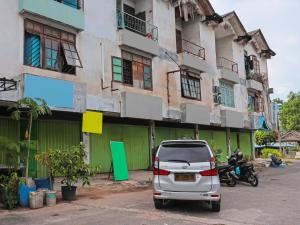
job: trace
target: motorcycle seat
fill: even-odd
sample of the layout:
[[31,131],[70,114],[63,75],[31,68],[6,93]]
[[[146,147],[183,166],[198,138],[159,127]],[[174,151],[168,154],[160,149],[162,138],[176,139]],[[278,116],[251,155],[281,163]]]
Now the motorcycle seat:
[[223,166],[219,166],[216,168],[221,169],[227,169],[231,167],[231,165],[221,165]]

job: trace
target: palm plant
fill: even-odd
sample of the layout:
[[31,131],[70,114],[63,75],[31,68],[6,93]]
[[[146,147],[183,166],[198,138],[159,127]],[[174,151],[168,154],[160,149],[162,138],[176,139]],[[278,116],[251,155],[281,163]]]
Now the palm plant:
[[26,182],[28,182],[29,172],[29,159],[30,155],[31,137],[33,119],[34,120],[38,119],[39,116],[44,115],[52,115],[51,110],[47,104],[46,101],[40,98],[33,99],[28,97],[24,97],[16,102],[16,103],[9,107],[9,110],[13,110],[12,111],[11,115],[13,119],[18,120],[23,116],[28,119],[28,126],[26,132],[26,138],[28,142],[27,150],[26,165],[26,172],[25,174]]

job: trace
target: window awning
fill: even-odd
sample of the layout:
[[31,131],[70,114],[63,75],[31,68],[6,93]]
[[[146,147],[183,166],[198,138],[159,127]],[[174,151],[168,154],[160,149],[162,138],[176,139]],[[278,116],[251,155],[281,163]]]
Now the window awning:
[[267,131],[271,130],[271,129],[268,124],[265,117],[264,116],[260,116],[258,119],[256,126],[257,131],[258,130],[262,130]]

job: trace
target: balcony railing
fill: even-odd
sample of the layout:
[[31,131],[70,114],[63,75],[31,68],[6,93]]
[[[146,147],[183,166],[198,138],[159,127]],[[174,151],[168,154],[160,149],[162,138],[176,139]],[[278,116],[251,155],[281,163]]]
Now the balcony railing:
[[137,17],[127,13],[120,10],[117,10],[117,23],[118,29],[127,29],[141,35],[153,40],[153,41],[157,41],[158,39],[158,28],[155,26]]
[[76,9],[82,9],[83,11],[84,7],[84,0],[53,0],[69,6]]
[[176,47],[178,48],[177,49],[178,53],[186,52],[186,53],[194,55],[204,60],[205,60],[205,48],[202,47],[194,43],[184,39],[182,39],[182,43],[176,43],[180,45]]
[[218,68],[223,68],[228,69],[236,73],[238,73],[238,63],[235,62],[223,57],[218,57],[217,60],[217,64]]
[[249,73],[251,74],[247,74],[246,78],[248,79],[246,80],[254,80],[258,82],[263,83],[263,79],[261,74],[257,73]]

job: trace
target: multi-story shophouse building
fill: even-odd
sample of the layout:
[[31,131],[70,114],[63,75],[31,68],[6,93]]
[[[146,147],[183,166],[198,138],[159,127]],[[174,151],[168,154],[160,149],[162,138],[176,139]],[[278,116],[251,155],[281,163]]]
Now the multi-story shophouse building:
[[[40,119],[34,123],[33,139],[37,141],[37,152],[46,151],[50,148],[62,148],[84,141],[89,156],[88,160],[93,165],[101,164],[103,172],[108,171],[111,163],[110,140],[125,142],[129,170],[147,169],[151,163],[151,150],[164,139],[197,138],[206,140],[213,148],[222,150],[222,158],[238,147],[248,155],[252,155],[253,143],[252,134],[255,129],[268,128],[271,118],[269,107],[270,102],[268,81],[267,60],[276,54],[269,47],[261,31],[247,32],[234,12],[221,16],[217,14],[207,0],[174,1],[164,0],[39,0],[10,0],[1,6],[0,23],[3,32],[0,38],[0,77],[14,81],[2,80],[2,91],[9,82],[16,85],[16,89],[0,93],[1,106],[0,135],[17,141],[25,138],[25,122],[10,120],[7,106],[22,97],[44,98],[55,112],[49,117]],[[81,133],[82,113],[88,110],[100,112],[104,114],[103,135]],[[30,169],[33,175],[43,175],[46,171],[32,160]]]

